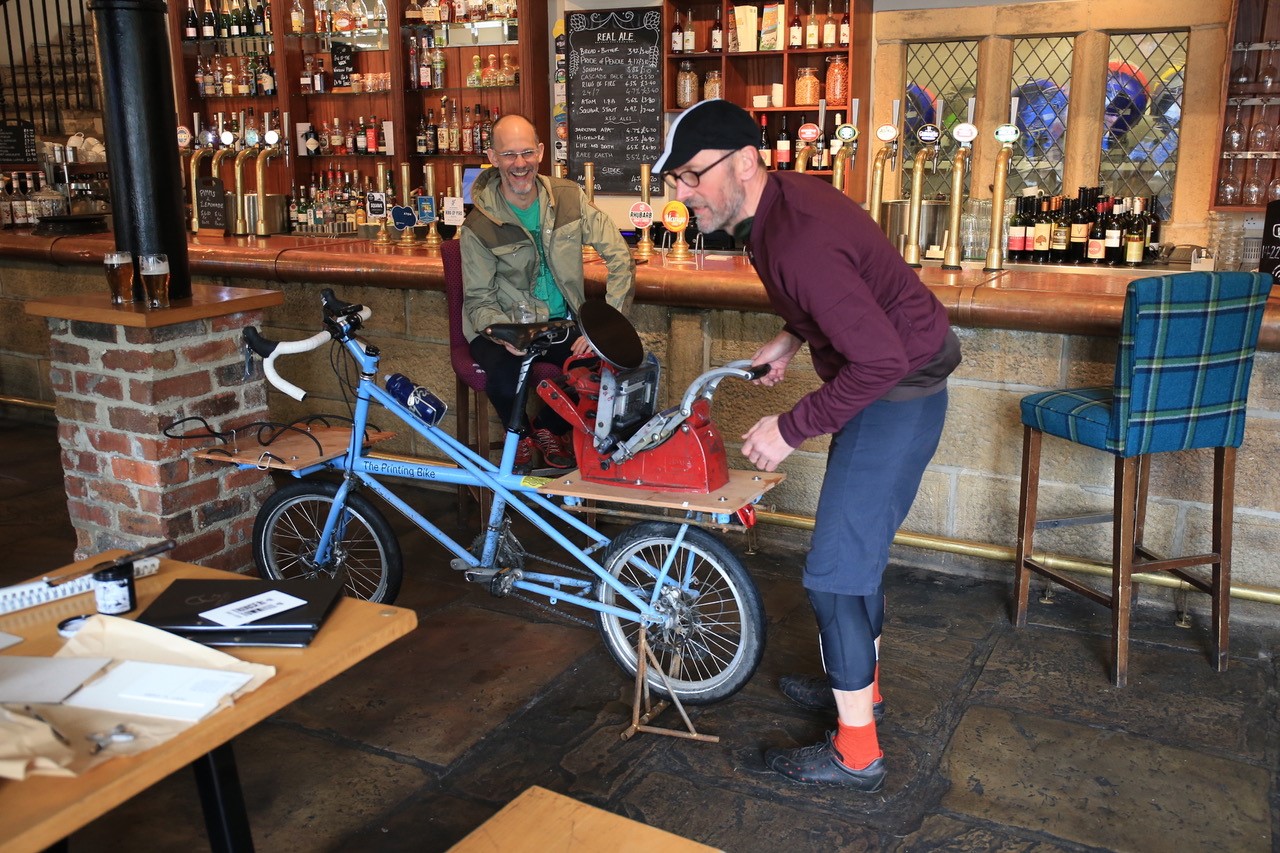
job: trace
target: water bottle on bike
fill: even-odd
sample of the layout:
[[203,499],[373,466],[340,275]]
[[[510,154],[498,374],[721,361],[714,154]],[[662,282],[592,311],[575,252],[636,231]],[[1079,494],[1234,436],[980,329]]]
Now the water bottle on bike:
[[404,374],[397,373],[386,376],[385,385],[388,392],[407,407],[421,420],[431,426],[437,426],[442,420],[447,410],[447,404],[425,387],[416,384]]

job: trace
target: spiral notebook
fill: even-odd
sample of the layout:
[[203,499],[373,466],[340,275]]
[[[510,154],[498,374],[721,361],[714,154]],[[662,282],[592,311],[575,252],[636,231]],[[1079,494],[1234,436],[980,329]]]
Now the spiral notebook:
[[[304,646],[309,644],[342,593],[344,580],[336,578],[275,580],[199,579],[187,578],[174,580],[139,617],[138,621],[208,645],[234,646],[247,645]],[[296,606],[259,618],[230,625],[201,615],[220,608],[236,610],[239,605],[268,592],[280,593],[300,600]],[[250,601],[248,609],[255,609]]]

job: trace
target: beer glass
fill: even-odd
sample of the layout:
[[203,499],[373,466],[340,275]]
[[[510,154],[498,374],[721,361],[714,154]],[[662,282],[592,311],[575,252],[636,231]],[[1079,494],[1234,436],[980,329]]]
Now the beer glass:
[[166,254],[145,254],[140,256],[139,265],[146,303],[149,309],[161,309],[169,307],[169,294],[170,272],[168,260]]
[[112,251],[105,254],[104,263],[111,296],[112,305],[121,305],[133,302],[133,263],[130,252]]

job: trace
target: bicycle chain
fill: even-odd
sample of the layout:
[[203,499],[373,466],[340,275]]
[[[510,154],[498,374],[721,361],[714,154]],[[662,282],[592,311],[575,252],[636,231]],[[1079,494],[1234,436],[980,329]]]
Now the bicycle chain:
[[[558,607],[544,602],[531,596],[513,590],[508,592],[507,596],[527,602],[536,608],[555,615],[567,621],[579,624],[594,630],[597,626],[592,622],[564,611]],[[533,560],[556,569],[589,577],[594,575],[574,565],[562,563],[537,555],[526,552],[524,556],[526,560]]]

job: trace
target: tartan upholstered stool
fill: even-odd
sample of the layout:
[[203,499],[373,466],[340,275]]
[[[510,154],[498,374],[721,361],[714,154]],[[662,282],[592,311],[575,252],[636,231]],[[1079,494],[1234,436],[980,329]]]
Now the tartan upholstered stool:
[[[1166,571],[1212,597],[1212,642],[1218,671],[1226,670],[1228,657],[1228,624],[1235,456],[1244,434],[1247,396],[1259,329],[1272,281],[1270,276],[1247,273],[1196,273],[1138,279],[1128,285],[1113,386],[1049,391],[1025,396],[1020,403],[1024,436],[1015,578],[1015,626],[1025,626],[1031,573],[1035,572],[1112,609],[1113,683],[1119,688],[1126,684],[1133,572]],[[1036,518],[1041,442],[1043,432],[1115,455],[1112,574],[1110,595],[1050,569],[1033,555],[1033,531],[1049,524]],[[1212,552],[1163,560],[1142,546],[1151,454],[1214,447]],[[1207,581],[1185,570],[1202,564],[1212,567]]]

